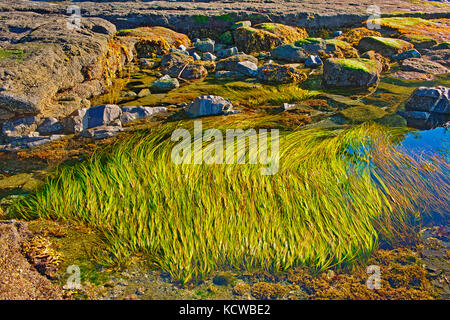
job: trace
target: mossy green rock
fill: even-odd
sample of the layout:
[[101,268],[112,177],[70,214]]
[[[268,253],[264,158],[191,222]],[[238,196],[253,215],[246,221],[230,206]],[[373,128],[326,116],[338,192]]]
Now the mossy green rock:
[[408,50],[413,49],[413,45],[405,40],[389,38],[379,37],[373,36],[369,36],[361,39],[358,45],[358,49],[362,52],[364,52],[372,50],[379,53],[384,56],[389,58],[397,54]]
[[378,84],[382,67],[381,63],[375,60],[364,59],[360,58],[356,59],[337,59],[333,58],[325,61],[323,75],[324,85],[330,87],[368,87],[372,85]]
[[291,43],[305,38],[308,36],[306,30],[302,28],[289,26],[275,23],[263,23],[252,27],[248,27],[246,26],[237,28],[234,32],[234,40],[239,49],[247,53],[259,52],[264,51],[269,51],[280,45]]

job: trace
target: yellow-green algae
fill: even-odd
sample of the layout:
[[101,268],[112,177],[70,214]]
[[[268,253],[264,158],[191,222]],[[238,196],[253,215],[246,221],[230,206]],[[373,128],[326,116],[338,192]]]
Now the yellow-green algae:
[[[96,154],[88,161],[73,167],[62,167],[40,192],[15,204],[10,215],[31,219],[38,217],[82,222],[102,232],[110,252],[102,258],[106,264],[127,264],[132,254],[141,253],[156,266],[182,282],[200,279],[214,271],[223,267],[244,270],[259,268],[272,272],[278,272],[300,265],[308,265],[319,271],[335,265],[346,265],[363,260],[377,247],[379,240],[394,242],[411,236],[410,227],[428,212],[449,212],[448,203],[442,202],[448,195],[449,187],[441,177],[449,165],[437,157],[419,163],[393,145],[402,135],[397,132],[373,125],[365,125],[341,131],[311,129],[281,132],[279,172],[273,176],[261,176],[260,171],[261,165],[175,165],[169,160],[173,144],[169,138],[175,128],[192,128],[192,122],[167,124],[149,131],[143,131],[113,145],[104,152]],[[259,127],[255,122],[247,118],[247,122],[234,122],[232,116],[203,119],[203,128]],[[259,126],[266,127],[264,120]]]

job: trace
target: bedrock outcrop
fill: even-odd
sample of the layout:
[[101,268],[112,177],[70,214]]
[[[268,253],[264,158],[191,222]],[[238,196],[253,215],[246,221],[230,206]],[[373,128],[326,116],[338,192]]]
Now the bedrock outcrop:
[[2,12],[0,16],[1,25],[0,30],[0,37],[2,41],[0,49],[0,108],[3,120],[20,117],[24,115],[35,115],[39,114],[45,116],[66,115],[81,107],[90,107],[89,98],[102,93],[114,76],[126,62],[127,54],[121,45],[113,40],[116,30],[115,26],[109,22],[98,18],[87,18],[81,20],[79,28],[70,28],[67,24],[67,18],[61,15],[40,14],[32,12]]

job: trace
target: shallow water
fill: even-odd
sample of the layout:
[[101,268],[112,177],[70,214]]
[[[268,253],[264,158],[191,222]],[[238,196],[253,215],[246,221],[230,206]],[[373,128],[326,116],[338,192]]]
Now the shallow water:
[[436,154],[440,155],[449,161],[450,157],[450,146],[449,137],[450,133],[448,127],[440,127],[435,129],[420,131],[413,131],[405,135],[405,139],[401,142],[401,146],[412,153],[419,154]]

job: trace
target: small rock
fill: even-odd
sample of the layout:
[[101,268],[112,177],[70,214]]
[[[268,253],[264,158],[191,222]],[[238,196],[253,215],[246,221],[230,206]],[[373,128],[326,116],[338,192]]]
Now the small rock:
[[138,97],[142,98],[147,96],[151,94],[150,90],[147,88],[143,89],[141,89],[137,95]]
[[187,48],[183,45],[180,45],[177,49],[182,51],[186,51]]
[[153,82],[151,85],[151,89],[156,93],[164,93],[170,91],[174,89],[179,88],[180,85],[178,80],[176,78],[172,78],[169,76],[167,77],[163,77],[158,80]]
[[6,139],[6,141],[11,141],[19,138],[22,136],[35,132],[37,128],[41,118],[35,117],[29,117],[27,118],[23,118],[13,121],[6,121],[3,125],[2,132]]
[[38,126],[37,131],[41,134],[45,135],[49,135],[53,134],[60,133],[63,131],[63,124],[55,118],[51,117],[47,118],[45,118],[43,122]]
[[[121,127],[117,126],[100,126],[90,129],[86,130],[81,133],[81,136],[88,138],[91,138],[95,140],[98,140],[115,136],[115,135],[123,130]],[[122,285],[120,282],[118,284]]]
[[334,37],[338,37],[342,35],[344,33],[341,31],[334,31],[332,35]]
[[146,290],[145,289],[144,287],[141,287],[136,290],[136,295],[144,295]]
[[190,117],[194,118],[204,116],[215,115],[219,115],[229,111],[233,109],[231,102],[219,96],[202,96],[196,98],[188,107],[186,110],[186,114]]
[[206,61],[214,61],[218,58],[216,56],[209,52],[206,52],[203,56],[203,60]]
[[311,55],[305,62],[305,66],[311,68],[316,68],[322,65],[323,63],[321,59],[317,56]]
[[304,81],[307,77],[306,74],[289,65],[280,65],[274,63],[266,64],[258,68],[257,78],[259,82],[266,83],[284,84],[289,83],[296,83]]
[[215,285],[226,286],[232,284],[232,283],[234,280],[234,279],[233,275],[229,272],[221,272],[219,273],[213,277],[213,280],[212,280]]
[[431,61],[421,58],[410,58],[402,61],[400,69],[404,71],[412,71],[425,73],[434,75],[439,74],[443,74],[448,72],[448,69],[442,65],[436,62]]
[[410,58],[420,58],[422,55],[415,49],[411,49],[393,56],[392,58],[396,60],[404,60]]
[[234,30],[241,27],[251,27],[252,25],[251,21],[247,21],[249,20],[245,21],[241,21],[237,22],[232,25],[231,29]]
[[87,109],[85,115],[88,119],[88,129],[91,128],[107,125],[119,118],[122,112],[121,108],[117,105],[108,104],[110,105],[102,105],[94,107]]
[[138,95],[133,91],[128,91],[124,93],[123,96],[124,97],[135,97]]
[[193,60],[198,61],[202,59],[200,55],[195,52],[194,52],[190,55],[195,59]]
[[243,62],[238,62],[236,66],[236,72],[238,72],[246,76],[251,77],[256,77],[258,72],[258,67],[255,63],[248,61],[241,61]]
[[218,58],[221,59],[222,59],[238,54],[238,48],[236,47],[231,47],[233,48],[223,49],[221,50],[216,53]]
[[295,104],[293,104],[283,103],[283,107],[281,107],[285,110],[283,111],[286,111],[295,107]]
[[214,52],[214,48],[215,44],[214,40],[212,40],[208,38],[208,39],[203,40],[199,40],[194,43],[195,48],[201,52]]
[[140,66],[144,68],[154,68],[158,66],[159,64],[158,62],[152,59],[146,58],[140,58],[139,61]]
[[157,113],[166,112],[168,108],[164,107],[146,107],[141,106],[137,107],[123,107],[122,110],[123,112],[121,116],[120,120],[122,123],[126,123],[141,119],[150,117],[155,114]]

